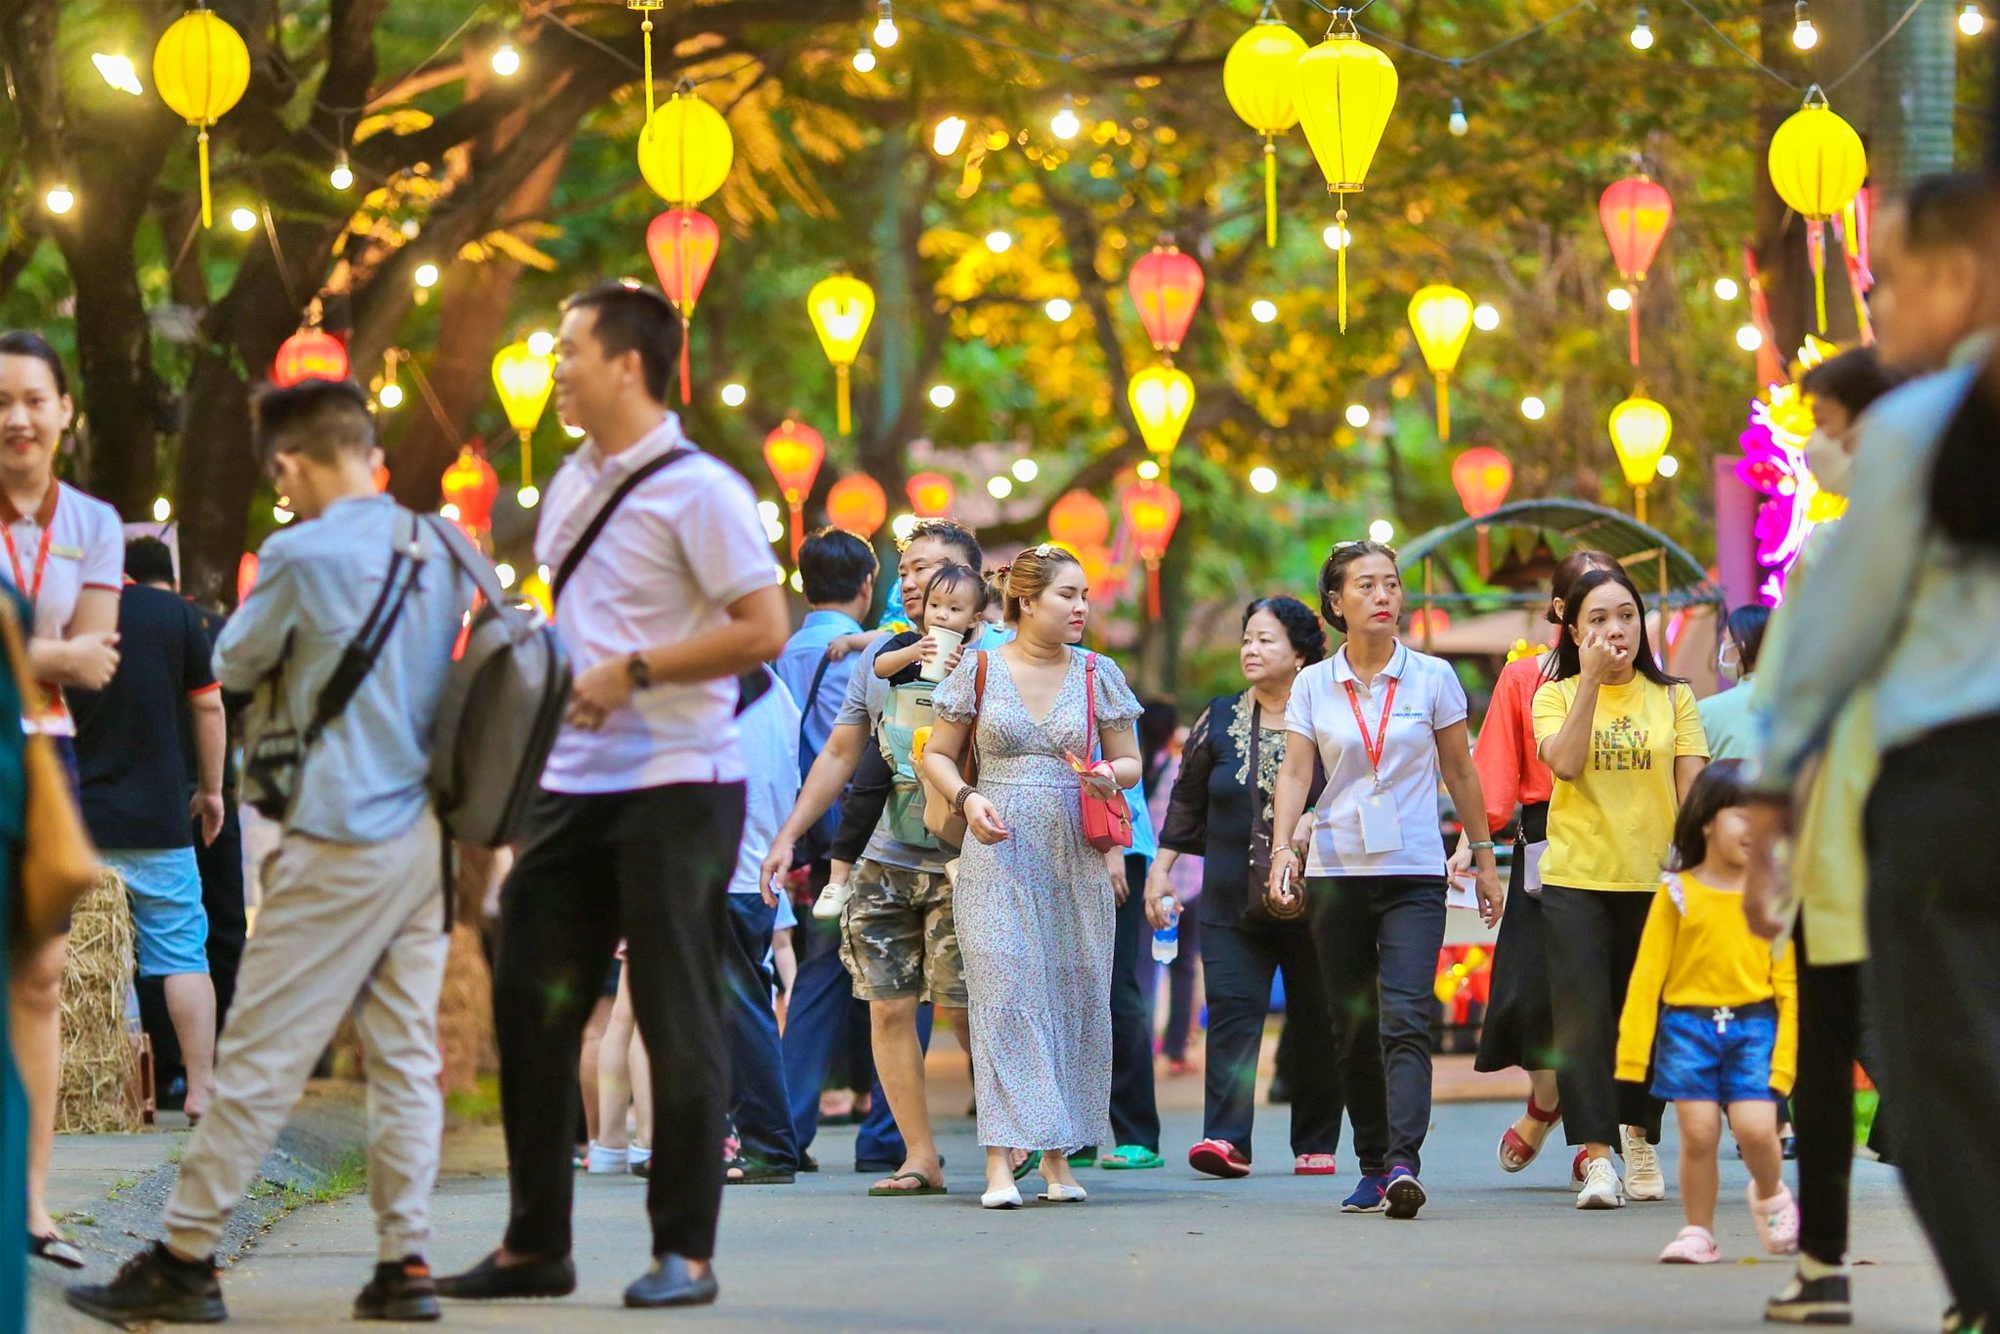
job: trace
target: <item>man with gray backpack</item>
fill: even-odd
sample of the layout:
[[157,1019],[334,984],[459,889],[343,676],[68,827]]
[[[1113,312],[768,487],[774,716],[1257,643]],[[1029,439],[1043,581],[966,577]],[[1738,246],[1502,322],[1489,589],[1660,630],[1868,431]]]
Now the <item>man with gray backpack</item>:
[[[263,543],[258,584],[221,633],[214,668],[225,691],[259,693],[246,746],[245,795],[284,821],[283,843],[265,873],[263,907],[242,960],[235,1005],[217,1054],[215,1095],[190,1140],[164,1214],[165,1238],[130,1259],[110,1283],[71,1289],[71,1305],[111,1322],[212,1322],[226,1318],[213,1253],[232,1210],[265,1159],[343,1015],[356,1015],[370,1087],[370,1192],[378,1213],[379,1265],[354,1305],[357,1319],[437,1319],[438,1301],[425,1260],[442,1125],[437,1007],[447,951],[443,832],[431,789],[434,736],[448,680],[465,692],[454,658],[476,590],[499,591],[490,567],[456,534],[376,493],[372,474],[381,458],[365,396],[353,382],[312,381],[264,394],[256,404],[255,440],[279,491],[300,519]],[[568,677],[559,659],[541,661],[559,700]]]

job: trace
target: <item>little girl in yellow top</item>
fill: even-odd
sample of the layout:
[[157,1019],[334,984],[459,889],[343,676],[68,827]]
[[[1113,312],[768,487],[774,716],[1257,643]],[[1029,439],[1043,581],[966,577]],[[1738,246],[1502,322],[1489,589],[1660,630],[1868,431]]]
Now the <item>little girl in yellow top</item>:
[[1654,1096],[1674,1103],[1680,1131],[1679,1179],[1687,1224],[1661,1254],[1661,1263],[1709,1264],[1721,1258],[1712,1230],[1719,1184],[1717,1154],[1723,1108],[1752,1177],[1747,1196],[1755,1227],[1767,1252],[1786,1255],[1797,1249],[1798,1212],[1782,1176],[1777,1103],[1790,1092],[1796,1069],[1797,1031],[1796,975],[1790,942],[1774,961],[1769,944],[1750,933],[1741,906],[1750,849],[1747,789],[1740,761],[1724,761],[1705,768],[1689,792],[1676,821],[1671,872],[1653,900],[1621,1016],[1616,1078],[1643,1081],[1651,1057]]

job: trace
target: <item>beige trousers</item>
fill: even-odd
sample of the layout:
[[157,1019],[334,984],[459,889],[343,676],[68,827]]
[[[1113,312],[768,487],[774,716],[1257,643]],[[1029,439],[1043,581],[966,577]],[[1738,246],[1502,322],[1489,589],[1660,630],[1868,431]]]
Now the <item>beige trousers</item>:
[[430,1233],[430,1195],[437,1170],[443,1120],[436,1013],[446,959],[438,823],[427,810],[408,832],[380,844],[341,844],[287,832],[265,873],[263,905],[241,963],[236,996],[217,1053],[215,1098],[189,1143],[164,1216],[168,1244],[185,1255],[206,1256],[215,1251],[231,1211],[257,1175],[344,1014],[353,1011],[363,1046],[368,1092],[370,1194],[377,1216],[381,1260],[425,1255]]

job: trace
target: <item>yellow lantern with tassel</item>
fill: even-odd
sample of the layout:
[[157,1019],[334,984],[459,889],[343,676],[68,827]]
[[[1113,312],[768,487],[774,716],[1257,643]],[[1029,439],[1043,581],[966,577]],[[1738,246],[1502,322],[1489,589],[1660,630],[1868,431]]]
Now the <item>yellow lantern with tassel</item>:
[[646,121],[650,123],[654,113],[651,38],[654,26],[651,14],[664,8],[665,0],[626,0],[627,8],[642,14],[643,74]]
[[1187,374],[1171,366],[1148,366],[1133,375],[1128,388],[1128,400],[1147,449],[1164,461],[1172,454],[1191,415],[1196,395],[1193,382]]
[[1671,440],[1673,425],[1671,414],[1659,403],[1636,393],[1612,408],[1608,421],[1608,431],[1625,479],[1635,490],[1635,516],[1641,524],[1645,523],[1647,490],[1657,476],[1659,464]]
[[1448,400],[1448,380],[1457,363],[1472,326],[1474,302],[1463,290],[1444,284],[1433,284],[1419,290],[1409,302],[1408,317],[1424,360],[1437,381],[1437,419],[1440,440],[1450,441],[1450,422]]
[[236,105],[247,89],[250,72],[249,51],[242,37],[225,21],[202,6],[183,16],[166,29],[155,47],[153,66],[155,85],[168,108],[198,128],[199,184],[203,227],[213,226],[209,158],[209,127]]
[[521,444],[522,484],[516,498],[523,509],[535,508],[541,495],[532,480],[532,438],[552,391],[555,360],[552,350],[537,350],[547,335],[504,346],[495,356],[492,365],[492,376],[508,420],[518,434]]
[[1277,238],[1277,157],[1274,137],[1298,123],[1299,114],[1294,101],[1293,70],[1307,49],[1304,39],[1276,16],[1268,0],[1256,24],[1234,42],[1225,60],[1223,79],[1226,96],[1234,112],[1264,139],[1266,230],[1267,247],[1275,247]]
[[723,115],[693,93],[685,84],[649,118],[637,144],[638,165],[649,186],[671,205],[691,209],[717,191],[728,176],[734,157],[733,136]]
[[819,281],[810,291],[807,298],[808,312],[825,353],[836,370],[838,386],[838,429],[842,435],[852,432],[850,371],[871,322],[876,300],[871,288],[859,279],[842,272]]
[[1815,307],[1818,332],[1826,332],[1824,225],[1828,219],[1842,214],[1855,199],[1867,176],[1866,150],[1859,135],[1849,123],[1832,111],[1823,90],[1816,83],[1808,90],[1803,107],[1785,120],[1773,135],[1768,152],[1768,168],[1774,188],[1783,201],[1806,220],[1810,261],[1815,283]]
[[[1363,41],[1344,10],[1323,43],[1301,56],[1294,67],[1293,101],[1310,147],[1332,193],[1338,198],[1337,221],[1344,231],[1348,218],[1346,195],[1360,193],[1394,106],[1399,80],[1394,66],[1383,52]],[[1346,328],[1346,263],[1348,244],[1338,249],[1339,328]]]

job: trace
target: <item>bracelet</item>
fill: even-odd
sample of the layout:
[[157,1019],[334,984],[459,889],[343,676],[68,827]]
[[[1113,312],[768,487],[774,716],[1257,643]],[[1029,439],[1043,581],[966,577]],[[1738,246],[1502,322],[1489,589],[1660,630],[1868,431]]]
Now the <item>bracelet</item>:
[[964,784],[953,798],[951,804],[953,811],[962,818],[965,813],[965,805],[970,796],[975,794],[977,790],[972,784]]
[[1494,841],[1488,840],[1484,841],[1473,842],[1468,845],[1471,851],[1487,850],[1490,851],[1495,849],[1497,845]]

